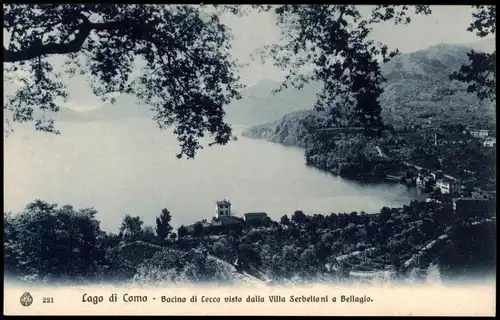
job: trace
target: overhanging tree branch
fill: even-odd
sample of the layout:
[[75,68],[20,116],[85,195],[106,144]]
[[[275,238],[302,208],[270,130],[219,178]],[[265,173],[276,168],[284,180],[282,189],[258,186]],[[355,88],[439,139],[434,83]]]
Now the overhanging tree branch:
[[[13,111],[13,121],[24,122],[33,120],[34,111],[59,110],[57,98],[68,96],[63,79],[54,76],[52,62],[43,58],[55,55],[67,55],[70,62],[75,62],[70,71],[77,67],[82,68],[80,72],[89,76],[94,94],[102,97],[111,92],[131,93],[158,113],[153,118],[161,128],[173,126],[181,147],[179,157],[193,158],[197,150],[202,148],[199,139],[207,134],[215,136],[215,144],[226,144],[232,137],[231,128],[224,120],[223,106],[240,97],[239,90],[243,87],[239,82],[239,77],[235,72],[239,65],[229,52],[231,35],[216,13],[206,15],[197,7],[186,5],[173,6],[116,4],[112,5],[83,5],[13,5],[4,7],[4,30],[12,31],[10,45],[4,47],[4,64],[12,64],[12,72],[23,71],[25,85],[20,87],[7,102],[7,108]],[[140,76],[128,84],[137,57],[144,63],[143,70],[154,71],[151,75]],[[42,81],[36,81],[36,70],[40,65],[39,56],[42,61],[42,66],[47,75],[53,75]],[[86,58],[84,63],[77,60],[75,54],[80,54]],[[55,132],[50,127],[46,132]],[[167,65],[166,59],[172,59]]]
[[100,23],[93,23],[88,20],[86,16],[79,15],[84,18],[84,21],[75,32],[75,39],[67,43],[60,43],[38,44],[34,43],[30,46],[21,50],[11,50],[4,48],[4,62],[13,62],[26,61],[41,56],[55,54],[66,54],[79,52],[88,37],[92,31],[115,30],[121,30],[132,27],[137,24],[130,20],[115,21]]

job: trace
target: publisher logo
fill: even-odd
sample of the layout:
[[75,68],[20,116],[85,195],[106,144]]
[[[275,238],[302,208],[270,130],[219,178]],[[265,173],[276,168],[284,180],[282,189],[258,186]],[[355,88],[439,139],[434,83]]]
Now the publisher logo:
[[20,303],[25,307],[26,307],[30,306],[33,302],[33,298],[29,292],[24,292],[26,293],[23,293],[20,299]]

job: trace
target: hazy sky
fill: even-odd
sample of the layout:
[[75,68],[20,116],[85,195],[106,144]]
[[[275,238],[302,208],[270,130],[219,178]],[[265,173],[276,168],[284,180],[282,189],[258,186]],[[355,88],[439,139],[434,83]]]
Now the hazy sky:
[[[472,19],[471,14],[474,10],[469,6],[457,6],[432,6],[433,13],[428,16],[413,16],[411,25],[405,26],[396,26],[390,23],[380,24],[374,27],[373,38],[386,44],[391,48],[397,48],[402,52],[412,52],[442,43],[473,43],[481,40],[475,34],[466,30]],[[274,16],[270,13],[260,13],[254,12],[241,18],[227,13],[222,19],[232,30],[234,35],[233,54],[243,62],[252,62],[250,66],[241,71],[242,82],[246,85],[251,86],[264,79],[279,80],[283,79],[283,72],[273,67],[270,63],[263,65],[258,61],[252,61],[250,57],[256,50],[264,45],[276,42],[280,37],[280,29],[276,26]],[[79,110],[85,110],[95,108],[100,105],[100,101],[94,97],[84,78],[79,77],[68,81],[69,91],[73,93],[69,107]],[[362,12],[370,12],[370,6],[361,6]]]

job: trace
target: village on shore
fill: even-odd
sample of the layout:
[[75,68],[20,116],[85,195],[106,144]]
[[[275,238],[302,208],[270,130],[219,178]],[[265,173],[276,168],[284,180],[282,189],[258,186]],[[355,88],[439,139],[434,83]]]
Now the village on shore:
[[[398,182],[412,187],[414,186],[423,192],[427,194],[426,202],[447,203],[453,206],[453,211],[460,216],[464,216],[469,213],[474,215],[488,212],[489,208],[495,203],[496,197],[496,189],[491,189],[485,190],[478,187],[473,187],[475,180],[474,172],[465,169],[464,172],[468,179],[461,179],[445,173],[441,170],[432,170],[403,160],[403,169],[396,173],[385,173],[385,180]],[[197,222],[182,228],[180,234],[192,235],[197,234],[201,231],[217,233],[218,229],[222,230],[226,227],[244,223],[248,225],[257,224],[271,220],[266,212],[252,212],[244,213],[242,218],[233,215],[231,209],[231,202],[225,199],[216,203],[216,208],[215,215],[210,222],[206,219]],[[496,138],[491,136],[490,130],[481,129],[479,130],[469,130],[464,133],[482,141],[483,148],[492,148],[496,147]],[[437,146],[438,142],[436,137],[435,144]]]
[[[454,207],[468,206],[469,209],[474,210],[496,199],[496,188],[490,188],[486,189],[476,186],[478,181],[474,171],[463,169],[462,178],[455,177],[440,170],[434,170],[411,163],[407,161],[403,161],[403,167],[405,168],[396,174],[386,174],[385,177],[387,181],[395,181],[403,183],[409,186],[415,186],[419,189],[427,194],[427,202],[435,201],[436,202],[451,201]],[[474,139],[479,140],[484,148],[496,148],[496,138],[492,136],[490,131],[485,129],[474,130],[465,129],[462,135],[469,135]],[[434,146],[438,146],[437,134],[435,137]],[[450,142],[445,140],[440,142],[445,144]],[[450,143],[456,143],[455,140]],[[440,163],[443,160],[439,159]]]

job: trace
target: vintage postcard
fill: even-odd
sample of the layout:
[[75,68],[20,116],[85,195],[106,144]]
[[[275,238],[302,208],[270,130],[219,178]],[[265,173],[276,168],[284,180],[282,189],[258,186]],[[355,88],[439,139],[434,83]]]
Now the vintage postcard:
[[5,315],[361,315],[492,316],[496,314],[496,5],[276,5],[60,4],[3,4],[4,71],[4,305]]

